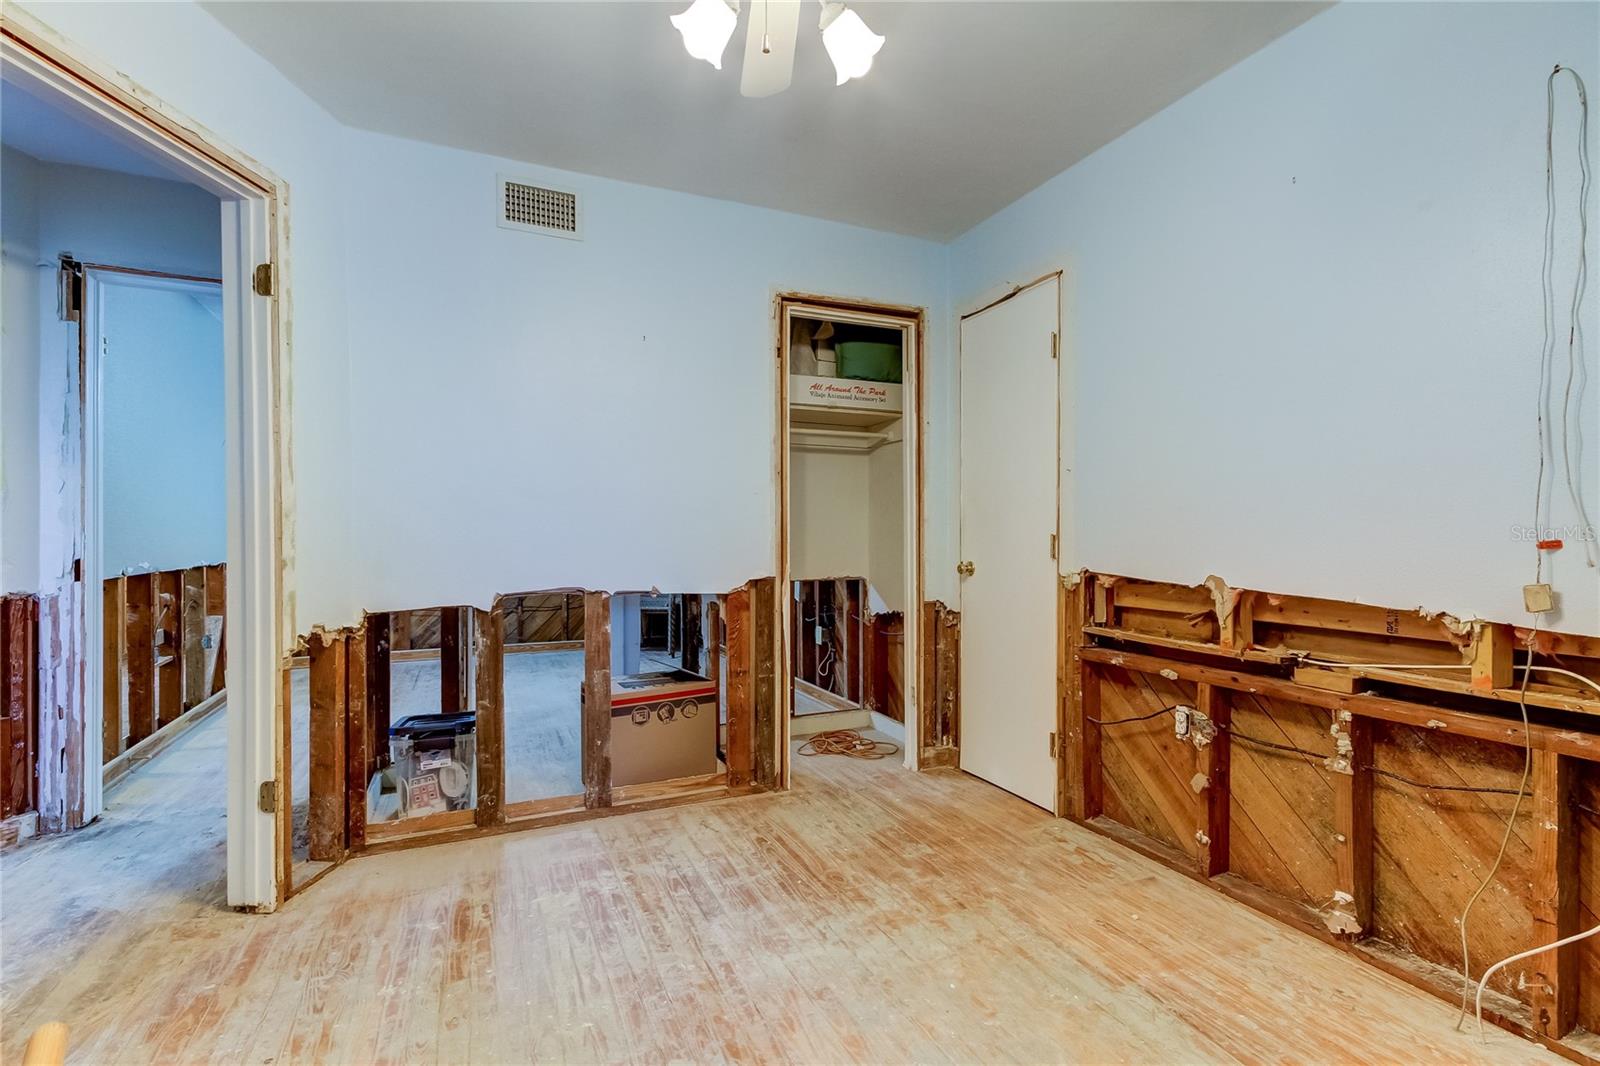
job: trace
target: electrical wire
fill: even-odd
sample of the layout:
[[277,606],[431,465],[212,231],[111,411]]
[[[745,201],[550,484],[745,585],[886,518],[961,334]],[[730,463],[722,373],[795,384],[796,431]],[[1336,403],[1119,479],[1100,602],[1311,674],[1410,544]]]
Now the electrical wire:
[[801,756],[838,755],[861,759],[879,760],[899,752],[899,747],[895,744],[866,737],[858,730],[850,729],[823,731],[809,737],[798,750]]
[[1167,714],[1176,712],[1178,706],[1166,706],[1147,714],[1117,719],[1105,720],[1085,715],[1086,720],[1090,723],[1104,727],[1135,723],[1149,720]]
[[[1295,657],[1301,662],[1324,667],[1340,667],[1357,669],[1412,670],[1471,670],[1471,664],[1426,664],[1353,662],[1323,659],[1307,655]],[[1529,661],[1513,668],[1562,676],[1581,682],[1600,695],[1600,682],[1578,672],[1562,668],[1533,664]],[[1530,647],[1528,654],[1530,661],[1534,653]],[[1537,627],[1532,631],[1537,632]]]
[[[1581,77],[1574,70],[1557,65],[1547,80],[1547,119],[1546,158],[1547,212],[1554,212],[1554,170],[1553,161],[1555,82],[1557,75],[1565,71],[1575,82],[1580,111],[1578,146],[1580,181],[1578,196],[1578,253],[1569,312],[1567,376],[1563,396],[1562,421],[1562,452],[1564,476],[1572,504],[1583,525],[1582,538],[1587,565],[1594,568],[1594,530],[1575,476],[1571,457],[1573,437],[1577,438],[1581,458],[1581,422],[1575,424],[1571,415],[1575,382],[1580,400],[1587,380],[1587,369],[1582,359],[1583,343],[1580,309],[1587,286],[1587,260],[1588,202],[1591,177],[1588,159],[1588,109],[1586,87]],[[1577,377],[1580,366],[1585,370],[1582,378]],[[1553,235],[1553,221],[1548,231]],[[1553,294],[1551,317],[1553,321]]]
[[[1478,794],[1518,795],[1520,790],[1500,787],[1443,784],[1420,781],[1373,765],[1365,765],[1360,768],[1377,776],[1397,781],[1415,788],[1427,791]],[[1230,728],[1226,730],[1233,739],[1257,746],[1298,754],[1306,757],[1325,761],[1331,757],[1327,754],[1289,744],[1278,743],[1238,732]]]
[[[1554,148],[1555,80],[1565,70],[1575,83],[1580,111],[1578,141],[1580,176],[1578,264],[1574,275],[1568,339],[1568,374],[1563,401],[1562,450],[1564,473],[1569,493],[1581,521],[1586,562],[1593,567],[1593,527],[1574,479],[1571,460],[1572,429],[1570,408],[1582,350],[1582,336],[1579,309],[1587,285],[1587,201],[1590,178],[1587,135],[1588,111],[1586,88],[1582,79],[1575,71],[1557,64],[1547,79],[1546,186],[1546,214],[1541,281],[1541,294],[1544,328],[1537,407],[1539,450],[1535,503],[1535,536],[1541,539],[1546,441],[1545,415],[1554,353],[1555,304],[1553,287],[1555,220]],[[1460,922],[1464,983],[1461,1010],[1455,1027],[1459,1029],[1466,1015],[1468,991],[1471,985],[1467,921],[1471,909],[1496,874],[1504,858],[1522,798],[1520,793],[1513,805],[1496,859],[1463,911]],[[1482,996],[1493,973],[1511,963],[1600,933],[1599,926],[1530,951],[1515,954],[1488,967],[1478,983],[1473,1002],[1479,1037],[1483,1037]],[[1539,619],[1537,615],[1529,641],[1529,659],[1519,691],[1519,704],[1524,726],[1525,763],[1521,788],[1525,789],[1531,772],[1532,754],[1526,697],[1529,678],[1536,668],[1531,663]],[[1536,582],[1541,582],[1544,550],[1536,540]],[[1582,680],[1600,690],[1600,685],[1574,672],[1543,668]]]
[[[1466,1015],[1468,991],[1470,987],[1470,952],[1468,940],[1468,922],[1471,910],[1493,880],[1503,862],[1531,773],[1532,761],[1531,729],[1526,700],[1528,682],[1533,670],[1531,663],[1524,666],[1518,702],[1523,727],[1524,765],[1516,796],[1506,822],[1506,827],[1493,863],[1463,909],[1459,922],[1460,936],[1463,962],[1462,973],[1464,981],[1461,1006],[1456,1025],[1458,1031]],[[1481,1036],[1481,1006],[1477,1019]],[[1537,615],[1531,637],[1537,634]]]

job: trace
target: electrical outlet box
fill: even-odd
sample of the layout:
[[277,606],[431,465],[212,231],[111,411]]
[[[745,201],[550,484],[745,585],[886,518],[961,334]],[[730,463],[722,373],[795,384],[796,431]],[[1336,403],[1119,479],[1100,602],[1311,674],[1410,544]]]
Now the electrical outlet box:
[[1523,591],[1526,610],[1530,613],[1546,613],[1555,610],[1555,596],[1551,585],[1542,583],[1525,585]]
[[1185,706],[1178,706],[1174,712],[1174,722],[1175,736],[1179,738],[1187,737],[1190,729],[1190,719],[1191,709]]
[[814,643],[819,646],[826,642],[825,633],[825,628],[821,625],[814,626]]

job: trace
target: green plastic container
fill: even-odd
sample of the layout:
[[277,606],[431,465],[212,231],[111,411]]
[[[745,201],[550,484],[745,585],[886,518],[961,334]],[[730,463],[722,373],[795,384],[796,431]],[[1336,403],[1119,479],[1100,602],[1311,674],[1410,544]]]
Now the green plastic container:
[[902,359],[899,344],[868,341],[841,341],[837,346],[838,373],[840,377],[851,379],[898,383],[902,381]]

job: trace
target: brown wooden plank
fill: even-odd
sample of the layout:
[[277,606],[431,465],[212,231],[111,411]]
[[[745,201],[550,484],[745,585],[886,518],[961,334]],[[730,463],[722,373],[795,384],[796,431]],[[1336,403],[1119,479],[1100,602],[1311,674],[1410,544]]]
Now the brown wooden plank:
[[[1573,824],[1573,800],[1577,766],[1572,759],[1549,752],[1534,752],[1531,776],[1533,843],[1532,890],[1535,946],[1551,944],[1579,932],[1579,896],[1578,839]],[[1575,944],[1532,957],[1530,978],[1533,1025],[1539,1033],[1559,1040],[1576,1025],[1579,984],[1579,952]]]
[[609,807],[611,803],[611,640],[610,596],[602,592],[588,592],[584,599],[585,671],[581,702],[582,777],[584,784],[584,806],[589,809]]
[[37,713],[37,600],[30,595],[14,594],[0,599],[0,680],[3,703],[0,707],[0,817],[11,817],[34,808],[34,802],[35,724]]
[[859,579],[847,579],[841,583],[842,605],[840,609],[844,650],[841,659],[841,676],[844,681],[844,695],[853,702],[860,703],[863,697],[862,686],[862,667],[865,621],[863,582]]
[[[1461,789],[1494,788],[1514,792],[1522,782],[1524,751],[1416,727],[1375,722],[1372,729],[1373,795],[1373,893],[1371,934],[1458,974],[1462,967],[1461,915],[1467,903],[1493,869],[1493,878],[1474,904],[1467,926],[1471,978],[1475,981],[1490,963],[1529,948],[1535,918],[1531,886],[1534,829],[1530,816],[1531,804],[1524,798],[1503,857],[1499,851],[1516,798],[1504,793],[1446,791],[1420,786],[1437,785]],[[1528,979],[1531,959],[1494,974],[1489,988],[1527,1003],[1531,997]]]
[[210,695],[205,674],[206,576],[204,567],[192,567],[180,572],[179,642],[182,707],[185,711],[197,705]]
[[345,853],[346,797],[345,775],[348,667],[347,642],[342,636],[316,632],[309,638],[310,666],[310,701],[309,746],[310,786],[308,828],[310,860],[339,861]]
[[[706,654],[705,659],[705,674],[716,687],[718,691],[711,701],[712,705],[718,709],[719,719],[722,713],[723,699],[721,676],[720,607],[716,596],[707,596],[703,606],[704,628],[703,636]],[[719,727],[718,739],[720,747],[722,743],[722,735]]]
[[925,601],[921,606],[920,628],[918,712],[920,746],[923,750],[940,746],[938,685],[937,678],[938,651],[937,646],[937,631],[938,605],[932,601]]
[[124,750],[125,726],[123,709],[124,681],[123,629],[125,622],[123,599],[124,579],[120,575],[103,581],[102,600],[102,763],[109,762]]
[[726,736],[725,751],[730,787],[743,787],[752,784],[754,760],[752,743],[754,706],[752,688],[752,652],[750,616],[751,604],[750,588],[747,584],[735,590],[726,597],[723,623],[726,643]]
[[366,616],[365,630],[367,641],[366,659],[367,663],[367,690],[365,700],[370,735],[368,751],[369,759],[364,773],[368,778],[379,768],[389,765],[389,731],[391,723],[391,675],[390,613],[377,613]]
[[391,651],[409,650],[412,646],[411,635],[411,621],[412,611],[394,611],[389,613],[390,623],[390,643]]
[[[1224,688],[1298,701],[1371,718],[1521,748],[1524,742],[1521,722],[1376,695],[1332,693],[1270,676],[1109,648],[1086,647],[1081,654],[1086,661],[1103,664],[1116,664],[1145,673],[1169,670],[1188,680],[1205,681]],[[1534,723],[1529,733],[1529,741],[1535,749],[1556,751],[1589,761],[1600,761],[1600,736]]]
[[751,582],[751,610],[753,718],[753,733],[755,785],[769,789],[781,787],[781,766],[778,749],[780,731],[778,712],[786,703],[778,689],[778,672],[776,668],[776,578],[762,578]]
[[938,634],[937,647],[937,674],[936,679],[939,712],[940,746],[959,748],[960,738],[959,673],[960,613],[939,604],[937,615]]
[[155,574],[157,631],[156,660],[157,707],[157,727],[165,726],[179,717],[183,710],[183,691],[181,635],[183,594],[183,571],[169,570]]
[[345,846],[353,851],[363,848],[366,842],[367,798],[373,736],[370,726],[368,701],[372,688],[369,676],[369,651],[372,644],[365,624],[346,637],[347,672],[345,742]]
[[684,669],[694,673],[701,672],[700,652],[701,648],[702,604],[700,595],[688,594],[683,597],[683,626],[680,641],[680,663]]
[[[503,623],[498,607],[489,611],[473,609],[473,622],[475,678],[477,783],[476,824],[480,826],[494,826],[504,821],[503,800],[505,793],[505,729],[503,691]],[[609,687],[607,687],[606,710],[609,724]]]
[[1184,681],[1111,669],[1101,673],[1104,799],[1105,815],[1193,857],[1198,854],[1195,832],[1195,752],[1188,740],[1176,737],[1173,714],[1155,714],[1164,708],[1195,705],[1195,688]]
[[[1324,757],[1333,747],[1329,734],[1330,712],[1321,708],[1239,692],[1227,692],[1230,722],[1230,837],[1229,872],[1297,903],[1316,908],[1329,906],[1338,887],[1334,854],[1333,774],[1324,766]],[[1264,746],[1258,740],[1320,754],[1312,755]]]
[[1201,777],[1197,833],[1197,863],[1202,876],[1211,877],[1227,871],[1230,849],[1231,780],[1230,702],[1220,690],[1204,682],[1197,684],[1196,710],[1212,723],[1216,731],[1209,742],[1197,748],[1196,769],[1198,784]]
[[1328,922],[1331,932],[1356,937],[1369,933],[1372,928],[1374,877],[1374,828],[1372,767],[1373,749],[1371,723],[1362,717],[1336,715],[1334,727],[1335,751],[1343,750],[1338,738],[1342,734],[1348,741],[1348,748],[1330,768],[1333,772],[1336,887],[1335,914]]
[[467,709],[465,646],[462,640],[463,613],[460,607],[444,607],[439,610],[440,684],[440,714],[458,713]]
[[127,736],[123,746],[127,747],[151,735],[156,729],[155,616],[155,575],[148,573],[125,576],[124,617],[124,656],[127,693]]
[[226,608],[227,588],[227,568],[225,564],[213,564],[205,568],[206,616],[221,619],[221,623],[216,629],[215,643],[208,661],[207,695],[222,691],[226,683],[227,612]]

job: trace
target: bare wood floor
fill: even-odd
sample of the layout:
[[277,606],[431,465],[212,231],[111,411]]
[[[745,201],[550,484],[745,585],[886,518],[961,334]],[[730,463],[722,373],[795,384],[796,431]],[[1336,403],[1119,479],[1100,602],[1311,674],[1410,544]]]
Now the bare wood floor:
[[0,1057],[14,1062],[30,1029],[53,1018],[72,1025],[72,1059],[81,1062],[459,1062],[588,1061],[927,1062],[1560,1061],[1493,1028],[1486,1043],[1454,1030],[1451,1007],[957,771],[911,775],[891,763],[797,758],[795,792],[654,812],[350,862],[274,916],[243,916],[221,906],[221,748],[225,719],[221,714],[114,793],[105,823],[73,838],[30,845],[1,859],[0,992],[5,1004]]

